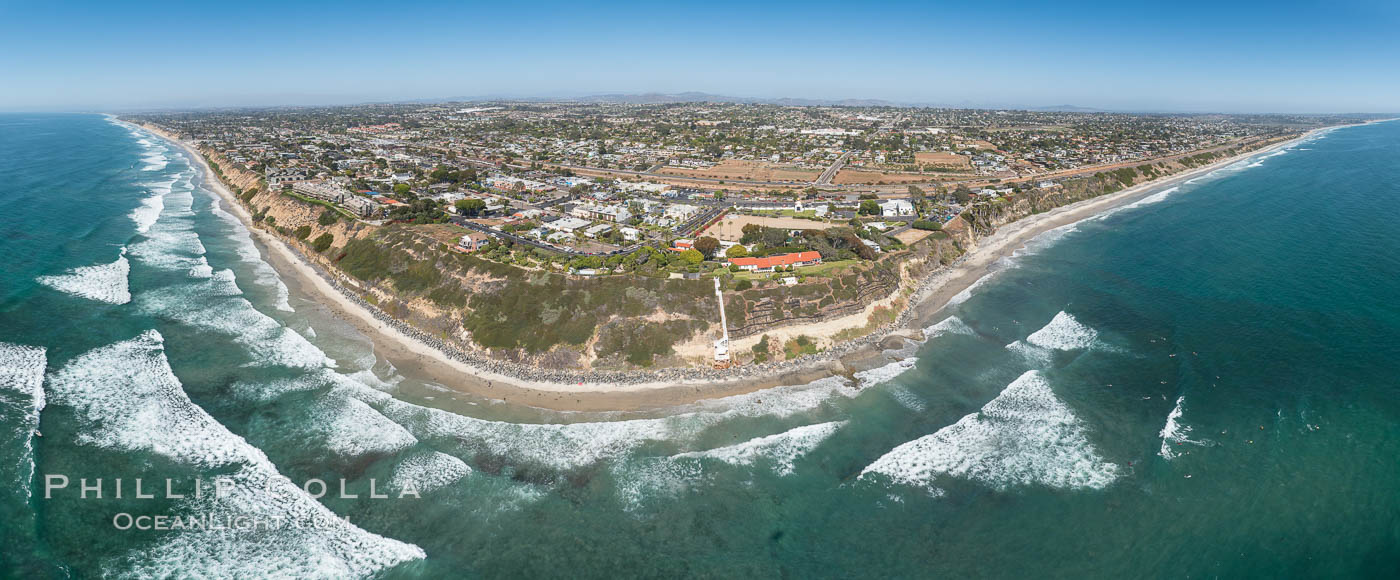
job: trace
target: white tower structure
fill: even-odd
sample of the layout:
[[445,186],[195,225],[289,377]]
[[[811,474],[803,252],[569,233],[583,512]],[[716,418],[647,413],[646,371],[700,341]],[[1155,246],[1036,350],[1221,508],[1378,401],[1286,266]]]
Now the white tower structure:
[[714,277],[715,293],[718,301],[721,323],[722,337],[714,342],[715,354],[715,362],[714,363],[716,368],[727,368],[731,363],[729,352],[729,337],[727,327],[727,319],[726,317],[720,279]]

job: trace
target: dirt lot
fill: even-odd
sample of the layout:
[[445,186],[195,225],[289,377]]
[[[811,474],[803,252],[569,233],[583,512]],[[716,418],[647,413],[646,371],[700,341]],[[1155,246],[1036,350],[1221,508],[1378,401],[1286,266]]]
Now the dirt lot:
[[742,227],[748,224],[757,224],[767,227],[793,229],[827,229],[831,225],[805,219],[782,217],[768,217],[737,215],[726,215],[722,220],[706,230],[702,235],[712,236],[722,241],[731,241],[738,242],[742,237]]
[[922,175],[916,174],[886,173],[882,172],[859,170],[841,170],[832,181],[836,184],[877,184],[881,182],[888,184],[913,183],[935,181],[939,176],[931,174]]
[[966,157],[950,152],[917,152],[914,154],[915,160],[918,164],[928,164],[959,168],[965,168],[970,167],[970,162]]
[[813,181],[820,175],[819,171],[802,169],[794,167],[777,165],[763,162],[738,160],[724,160],[717,165],[707,169],[689,169],[670,167],[663,168],[658,173],[678,176],[759,181],[785,181],[808,182]]
[[423,224],[410,226],[415,231],[425,235],[443,243],[451,245],[457,243],[462,237],[472,230],[453,224]]
[[907,245],[909,245],[925,238],[934,233],[933,231],[915,229],[911,228],[895,236],[899,241]]

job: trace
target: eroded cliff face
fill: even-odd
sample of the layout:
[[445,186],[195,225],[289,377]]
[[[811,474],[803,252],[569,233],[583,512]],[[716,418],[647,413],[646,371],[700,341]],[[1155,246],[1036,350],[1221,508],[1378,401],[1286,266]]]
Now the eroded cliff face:
[[[201,151],[261,229],[276,234],[369,305],[448,346],[499,360],[558,370],[626,369],[640,367],[708,365],[709,351],[684,348],[684,344],[706,345],[720,334],[711,280],[668,280],[631,275],[587,278],[496,263],[454,251],[452,226],[380,226],[339,217],[333,224],[321,223],[327,208],[265,188],[261,176],[208,149]],[[737,338],[852,317],[853,336],[867,323],[861,315],[874,303],[889,303],[898,292],[959,252],[955,243],[940,235],[856,271],[833,277],[808,277],[795,286],[781,286],[772,281],[760,281],[752,288],[738,292],[730,280],[725,293],[731,336]],[[313,242],[325,233],[331,235],[332,245],[318,252]],[[823,348],[835,342],[826,335],[820,339]]]
[[[1243,148],[1230,148],[1206,155],[1184,156],[1067,179],[1055,187],[1044,189],[1037,188],[992,199],[975,201],[957,217],[944,226],[944,230],[964,248],[974,247],[978,240],[995,232],[998,228],[1031,215],[1118,191],[1167,176],[1173,175],[1241,152]],[[1252,148],[1260,148],[1275,140],[1252,144]]]
[[[581,278],[554,271],[503,264],[454,251],[453,244],[460,233],[451,226],[380,226],[338,216],[332,224],[321,218],[329,209],[267,188],[259,175],[227,160],[218,151],[204,150],[205,156],[262,229],[275,233],[370,306],[446,347],[494,359],[556,370],[601,370],[708,365],[711,341],[721,334],[711,280],[675,280],[632,275]],[[762,279],[754,287],[739,291],[735,280],[725,280],[725,310],[734,340],[752,342],[769,333],[808,337],[820,350],[869,333],[892,319],[920,282],[1000,227],[1021,218],[1192,167],[1192,162],[1177,160],[1068,180],[1059,188],[1024,192],[974,204],[939,232],[909,247],[854,270],[831,276],[808,276],[793,287]],[[787,356],[779,345],[769,345],[772,359]],[[747,348],[734,351],[741,362],[753,359]],[[315,240],[329,234],[330,244],[318,251]]]

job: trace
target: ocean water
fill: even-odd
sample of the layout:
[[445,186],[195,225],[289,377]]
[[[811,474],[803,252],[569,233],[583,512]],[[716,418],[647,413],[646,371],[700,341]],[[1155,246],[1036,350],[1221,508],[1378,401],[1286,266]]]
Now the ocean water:
[[[1041,236],[950,308],[917,348],[889,353],[890,364],[855,376],[653,412],[620,414],[557,413],[477,399],[396,371],[363,336],[286,287],[181,151],[133,127],[95,115],[2,115],[0,124],[0,240],[8,260],[0,276],[0,480],[0,573],[16,577],[272,576],[367,577],[966,577],[1393,577],[1400,568],[1400,173],[1400,122],[1339,129],[1268,156],[1257,156],[1114,212]],[[271,523],[257,529],[122,529],[122,514]],[[225,486],[193,498],[195,481]],[[153,498],[136,498],[136,477]]]

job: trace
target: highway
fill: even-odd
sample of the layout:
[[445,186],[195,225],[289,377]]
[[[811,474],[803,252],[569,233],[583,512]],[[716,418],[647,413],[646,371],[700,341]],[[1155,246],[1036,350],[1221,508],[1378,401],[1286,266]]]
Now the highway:
[[[718,186],[742,186],[785,187],[796,188],[802,186],[806,182],[790,181],[765,181],[712,178],[704,177],[665,174],[652,172],[657,168],[646,171],[639,171],[620,169],[607,169],[585,166],[556,163],[546,163],[547,167],[599,173],[606,173],[622,175],[629,175],[664,180],[697,182],[711,184]],[[711,187],[717,189],[722,187]]]
[[819,186],[824,185],[830,185],[831,181],[844,165],[852,154],[850,150],[840,156],[833,164],[824,171],[814,183]]

